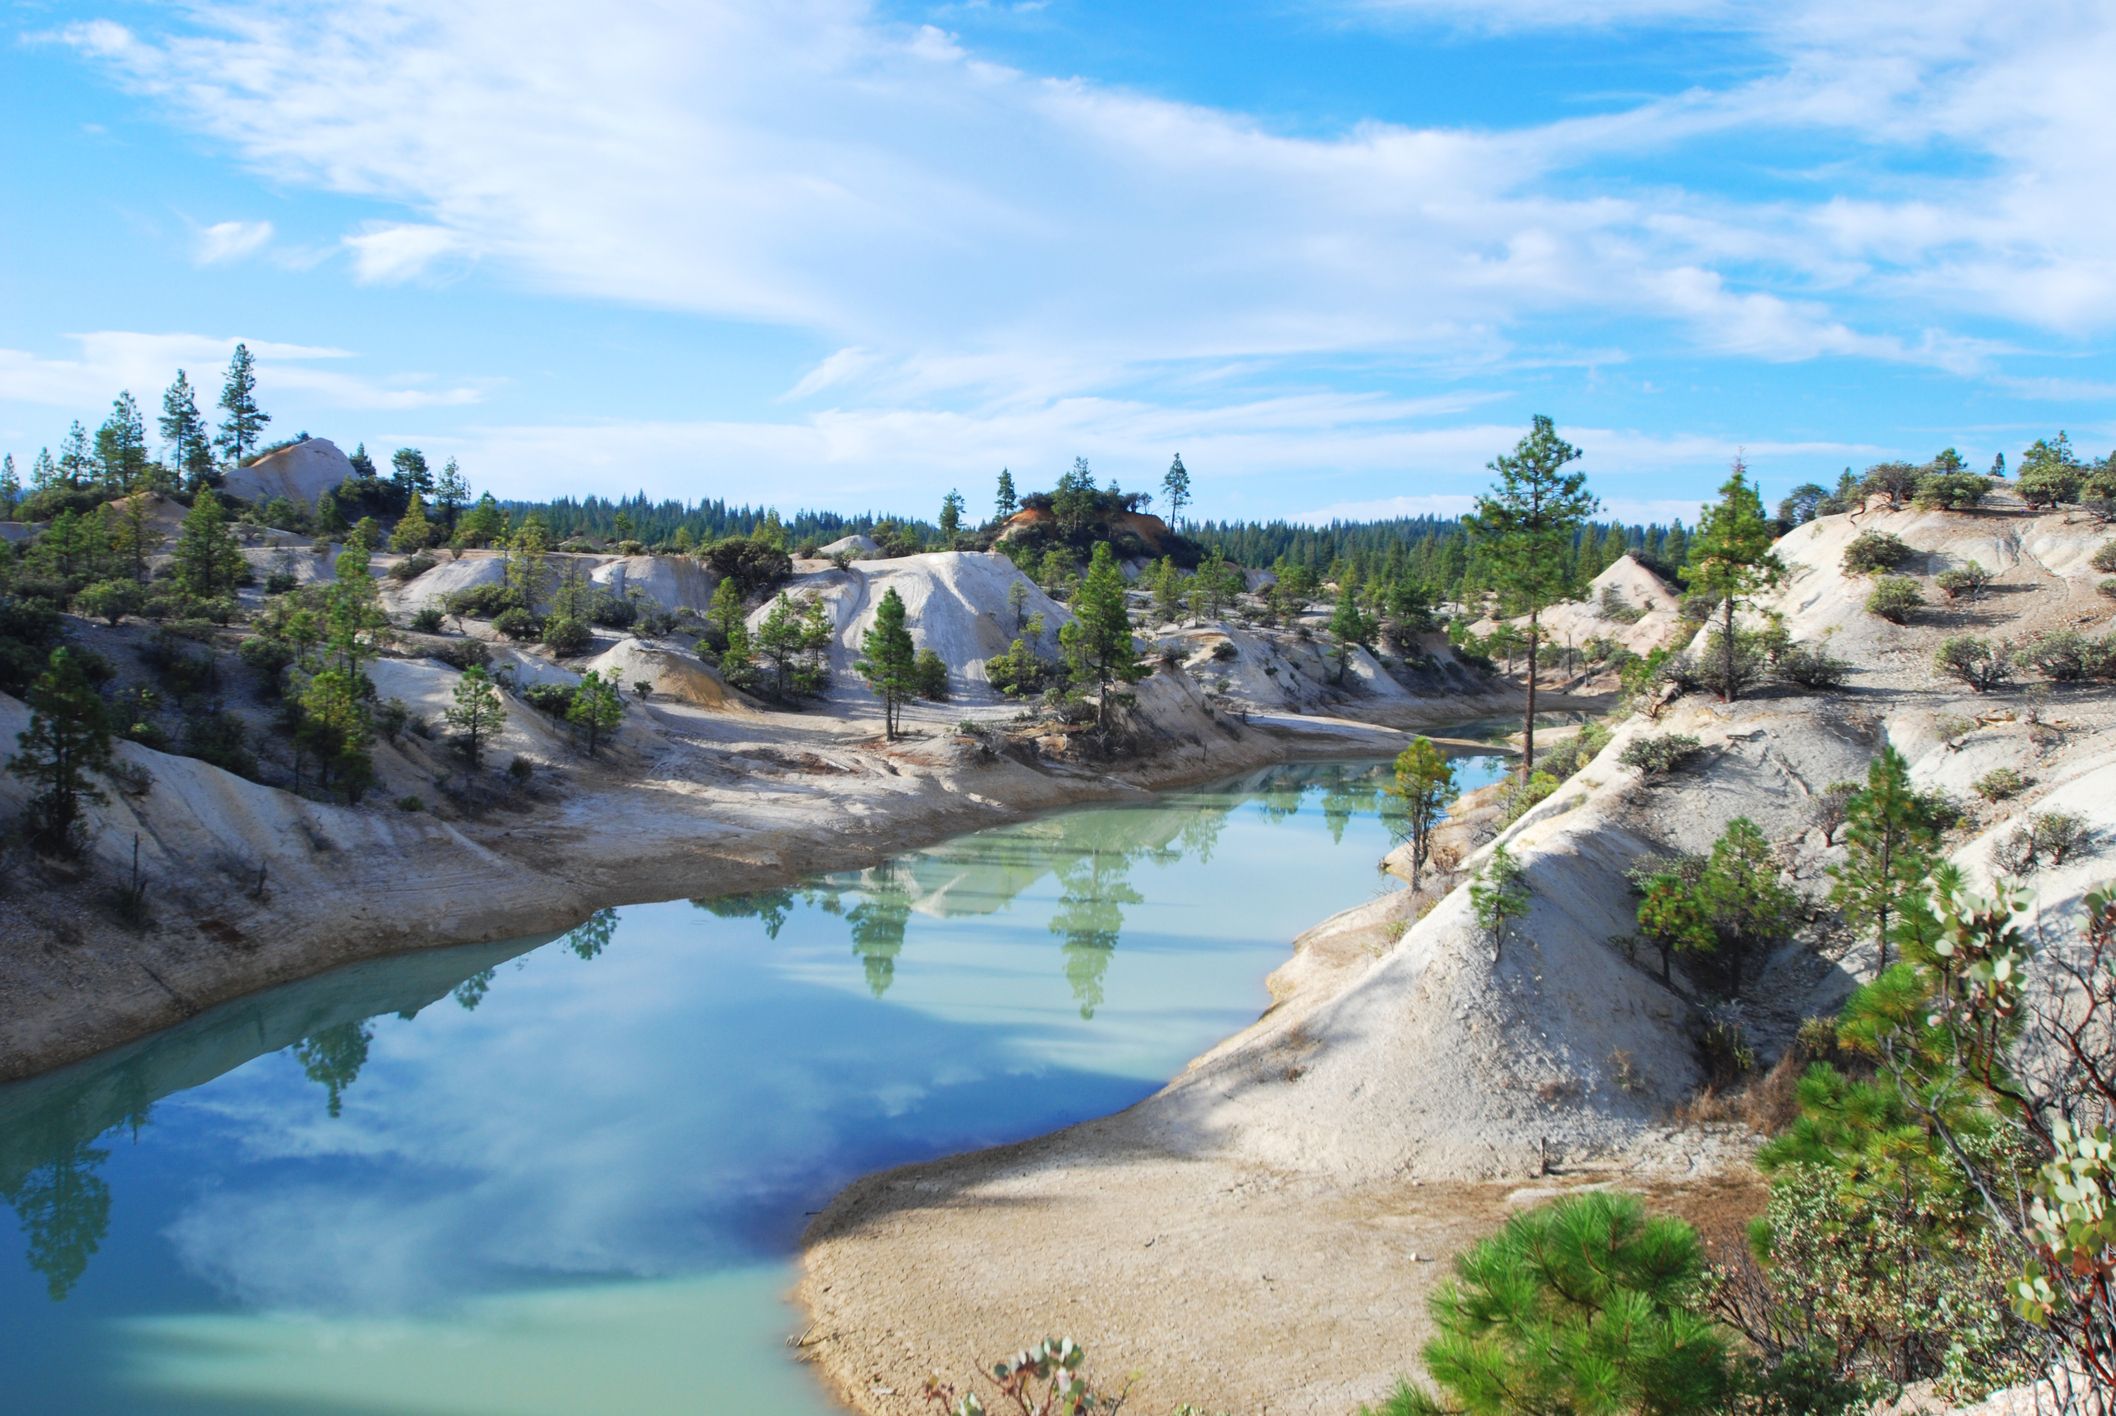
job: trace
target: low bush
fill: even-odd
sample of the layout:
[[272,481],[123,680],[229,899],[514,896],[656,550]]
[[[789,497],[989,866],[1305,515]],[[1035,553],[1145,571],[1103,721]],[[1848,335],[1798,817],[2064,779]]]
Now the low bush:
[[566,616],[554,616],[543,627],[542,642],[560,655],[575,655],[584,651],[593,644],[593,632],[587,624]]
[[1659,776],[1678,769],[1702,750],[1702,744],[1696,737],[1684,734],[1665,734],[1657,737],[1635,739],[1619,752],[1618,760],[1622,765],[1639,770],[1647,778]]
[[1993,865],[2002,875],[2029,875],[2044,865],[2060,865],[2090,842],[2093,832],[2084,818],[2068,813],[2036,813],[1992,844],[1990,856]]
[[2104,543],[2093,553],[2090,562],[2093,569],[2106,573],[2116,573],[2116,538]]
[[296,589],[299,583],[298,577],[290,570],[284,568],[276,567],[267,573],[263,583],[264,593],[269,596],[287,594]]
[[550,715],[562,718],[571,710],[575,695],[575,688],[571,685],[556,683],[538,683],[529,686],[521,692],[522,699],[533,708]]
[[1894,624],[1903,625],[1925,602],[1922,591],[1916,581],[1908,577],[1889,575],[1877,579],[1865,605],[1867,611]]
[[917,697],[928,701],[945,702],[949,695],[949,678],[945,661],[933,649],[920,649],[913,664]]
[[1985,801],[1994,802],[2008,799],[2019,794],[2027,785],[2027,779],[2017,770],[2010,768],[1997,768],[1979,777],[1973,785],[1974,792]]
[[462,617],[497,621],[499,617],[508,611],[522,608],[510,588],[499,582],[470,587],[449,593],[442,602],[444,609],[450,614]]
[[2051,630],[2032,637],[2022,649],[2022,659],[2056,683],[2075,683],[2108,677],[2116,667],[2116,648],[2107,641],[2091,639],[2075,630]]
[[415,632],[435,634],[442,632],[445,615],[439,607],[429,606],[418,610],[410,617],[409,626]]
[[1917,482],[1914,500],[1920,508],[1961,511],[1972,509],[1980,504],[1992,485],[1989,479],[1975,474],[1959,472],[1936,472],[1926,474]]
[[1960,680],[1976,692],[1981,693],[2000,687],[2010,681],[2013,675],[2013,657],[2009,649],[1982,637],[1963,635],[1946,638],[1935,653],[1935,667],[1944,675]]
[[489,646],[481,640],[465,638],[452,640],[432,648],[432,657],[459,670],[488,665],[492,659]]
[[1800,644],[1789,645],[1780,655],[1775,665],[1775,673],[1780,679],[1806,689],[1824,691],[1839,689],[1847,682],[1851,669],[1848,661],[1838,658],[1819,648]]
[[423,549],[391,566],[386,573],[393,579],[402,582],[407,582],[434,568],[439,562],[432,554]]
[[1888,532],[1861,532],[1847,547],[1842,559],[1842,568],[1847,574],[1864,575],[1894,570],[1907,563],[1916,553],[1901,539]]
[[1993,574],[1973,559],[1944,571],[1934,578],[1934,584],[1952,601],[1960,598],[1977,599],[1993,580]]
[[518,642],[532,640],[538,637],[542,626],[538,618],[529,611],[517,607],[504,610],[493,619],[493,626],[501,635]]
[[2108,577],[2100,581],[2097,588],[2103,596],[2116,599],[2116,577]]

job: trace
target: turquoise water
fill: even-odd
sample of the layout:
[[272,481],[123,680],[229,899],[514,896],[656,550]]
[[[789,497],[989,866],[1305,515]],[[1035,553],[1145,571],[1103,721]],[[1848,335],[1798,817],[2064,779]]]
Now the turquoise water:
[[[1390,830],[1377,813],[1378,767],[1293,766],[1139,806],[1086,808],[956,839],[873,868],[755,897],[620,907],[563,936],[381,959],[259,996],[52,1077],[0,1089],[0,1189],[18,1224],[0,1227],[0,1408],[36,1412],[423,1416],[427,1413],[832,1412],[783,1343],[800,1321],[787,1303],[801,1226],[845,1181],[876,1167],[1029,1136],[1131,1104],[1256,1013],[1295,933],[1376,891]],[[1465,760],[1464,787],[1490,781],[1498,759]]]

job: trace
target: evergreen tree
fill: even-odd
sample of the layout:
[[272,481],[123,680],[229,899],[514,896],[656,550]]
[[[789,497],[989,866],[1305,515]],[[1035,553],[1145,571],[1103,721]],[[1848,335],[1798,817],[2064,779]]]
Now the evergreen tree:
[[125,564],[132,581],[143,584],[148,578],[147,557],[156,539],[151,527],[149,494],[141,489],[117,501],[105,503],[102,509],[106,539],[113,555]]
[[454,689],[451,705],[444,710],[445,721],[461,735],[463,749],[473,771],[481,765],[483,751],[492,738],[504,729],[506,718],[503,696],[482,666],[473,665],[463,671]]
[[411,495],[407,508],[394,529],[390,540],[391,548],[399,553],[413,554],[430,546],[436,538],[436,531],[426,517],[424,500],[421,493],[414,491]]
[[144,488],[149,480],[146,435],[143,418],[133,396],[127,391],[120,394],[113,404],[112,412],[98,431],[96,440],[97,454],[103,484],[123,496]]
[[196,404],[195,393],[184,370],[179,369],[175,380],[165,392],[158,428],[165,442],[171,471],[182,479],[185,490],[192,493],[211,483],[213,472],[212,450],[209,430]]
[[1088,570],[1071,605],[1075,618],[1061,628],[1059,638],[1076,682],[1093,682],[1098,689],[1097,730],[1107,735],[1111,684],[1137,682],[1150,672],[1140,660],[1130,625],[1124,578],[1108,542],[1097,542]]
[[272,420],[259,407],[256,398],[255,363],[245,343],[238,343],[231,358],[219,403],[224,415],[217,443],[229,462],[238,464],[258,445],[263,429]]
[[177,582],[189,594],[205,600],[233,590],[248,567],[219,500],[210,488],[201,490],[183,521],[174,552],[174,566]]
[[77,855],[86,845],[82,805],[107,800],[88,778],[108,768],[111,756],[111,735],[105,704],[69,650],[62,646],[52,650],[46,668],[25,694],[31,713],[29,725],[17,738],[19,751],[8,761],[9,770],[37,788],[29,804],[32,834],[39,847],[56,855]]
[[1003,468],[998,477],[995,503],[998,522],[1004,522],[1013,516],[1019,504],[1015,484],[1009,470]]
[[456,459],[452,455],[444,465],[434,487],[434,504],[440,508],[447,534],[452,537],[457,529],[459,514],[469,500],[469,485],[463,475]]
[[959,491],[951,490],[944,498],[938,524],[944,549],[952,550],[956,548],[961,527],[965,503]]
[[899,735],[901,706],[917,694],[916,648],[906,625],[906,607],[894,587],[887,590],[877,607],[874,621],[862,639],[862,657],[856,668],[882,702],[885,716],[885,735],[892,739]]
[[832,635],[831,624],[820,600],[810,600],[805,609],[796,607],[785,593],[780,594],[756,633],[753,648],[770,668],[774,695],[787,700],[799,694],[819,691],[823,687],[820,657],[826,651]]
[[1097,508],[1097,488],[1088,460],[1077,456],[1071,468],[1059,478],[1051,497],[1051,509],[1062,537],[1071,538],[1087,530],[1091,524]]
[[1721,603],[1723,671],[1720,695],[1725,702],[1737,697],[1736,662],[1739,648],[1735,630],[1735,615],[1741,599],[1778,582],[1786,568],[1771,549],[1774,537],[1756,489],[1748,482],[1744,463],[1737,457],[1717,504],[1704,508],[1696,536],[1689,541],[1687,563],[1681,567],[1681,577],[1694,590],[1714,597]]
[[1437,1335],[1423,1348],[1424,1365],[1448,1397],[1445,1401],[1405,1384],[1384,1404],[1378,1416],[1675,1416],[1726,1409],[1735,1387],[1728,1334],[1704,1314],[1709,1272],[1699,1236],[1681,1219],[1649,1217],[1637,1196],[1590,1191],[1512,1216],[1501,1230],[1456,1259],[1453,1277],[1434,1291],[1430,1305]]
[[602,738],[617,731],[627,707],[619,685],[617,671],[613,668],[606,675],[593,671],[584,674],[567,711],[567,718],[586,733],[586,752],[594,756]]
[[1155,614],[1159,623],[1167,624],[1176,622],[1183,611],[1183,588],[1180,574],[1171,558],[1164,555],[1156,565],[1151,581]]
[[412,493],[431,493],[434,489],[433,476],[423,452],[417,448],[405,447],[396,450],[392,457],[393,474],[392,481],[408,495]]
[[1844,833],[1847,860],[1828,869],[1833,881],[1831,899],[1854,927],[1873,925],[1877,952],[1876,972],[1886,968],[1891,919],[1901,897],[1922,887],[1936,864],[1939,832],[1926,802],[1911,784],[1907,761],[1890,745],[1870,764],[1866,787],[1847,799]]
[[1431,830],[1438,825],[1454,787],[1454,765],[1429,738],[1415,737],[1395,760],[1393,793],[1402,803],[1412,850],[1412,885],[1415,890],[1429,855]]
[[506,559],[505,577],[507,586],[518,607],[532,614],[536,612],[550,585],[550,573],[546,560],[548,545],[544,523],[533,514],[523,520],[510,543]]
[[723,637],[731,641],[738,630],[744,627],[744,604],[739,584],[733,576],[723,577],[716,586],[708,606],[706,618],[709,623],[718,629]]
[[354,452],[348,460],[356,476],[366,479],[374,479],[377,475],[377,468],[365,449],[364,442],[357,444]]
[[346,520],[343,508],[332,490],[327,490],[318,494],[313,521],[316,532],[323,540],[335,540],[344,536],[350,528]]
[[62,443],[57,464],[56,484],[71,489],[79,489],[89,484],[95,473],[95,461],[91,451],[88,434],[80,422],[76,420],[71,423]]
[[466,547],[483,547],[503,539],[506,533],[506,516],[490,492],[482,495],[478,500],[461,518],[453,538],[456,543]]
[[23,489],[13,455],[9,453],[0,459],[0,519],[11,519],[21,498]]
[[1329,624],[1330,632],[1337,642],[1337,668],[1335,679],[1338,684],[1343,684],[1353,649],[1367,646],[1372,640],[1375,630],[1374,621],[1361,611],[1355,588],[1348,577],[1342,587]]
[[1174,457],[1171,465],[1164,477],[1162,485],[1164,501],[1168,508],[1168,524],[1172,527],[1179,524],[1183,510],[1192,501],[1190,477],[1178,452]]
[[297,751],[304,751],[316,757],[323,786],[337,785],[349,802],[357,802],[372,779],[372,762],[367,749],[373,730],[368,701],[372,688],[364,676],[331,665],[307,678],[297,700],[299,719],[296,734]]
[[30,487],[33,492],[45,491],[57,485],[59,478],[55,462],[48,448],[41,448],[32,463]]
[[1490,569],[1504,609],[1527,615],[1528,669],[1521,779],[1525,785],[1533,771],[1535,709],[1541,612],[1573,591],[1567,553],[1576,534],[1601,504],[1586,489],[1585,473],[1563,469],[1582,454],[1557,436],[1551,418],[1537,414],[1530,430],[1510,455],[1502,455],[1489,465],[1499,477],[1490,494],[1479,497],[1469,523]]

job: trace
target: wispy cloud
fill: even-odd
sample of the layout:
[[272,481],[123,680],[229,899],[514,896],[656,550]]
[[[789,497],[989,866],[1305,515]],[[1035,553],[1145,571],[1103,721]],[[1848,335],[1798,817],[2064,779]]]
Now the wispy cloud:
[[230,220],[204,227],[196,234],[193,259],[200,265],[213,265],[236,262],[255,254],[272,240],[274,228],[270,221],[249,222]]
[[[102,331],[65,336],[76,347],[72,357],[58,357],[0,347],[0,399],[63,409],[83,415],[107,405],[118,390],[130,390],[145,405],[183,368],[207,401],[239,338],[180,333]],[[339,409],[402,410],[466,405],[480,400],[483,387],[470,383],[441,384],[419,377],[374,378],[331,366],[357,357],[349,350],[249,338],[245,341],[258,360],[260,393],[268,396],[277,391],[308,394]]]
[[392,284],[420,278],[448,259],[465,253],[468,248],[464,237],[445,226],[426,224],[375,223],[345,237],[343,243],[351,254],[356,278],[364,284]]

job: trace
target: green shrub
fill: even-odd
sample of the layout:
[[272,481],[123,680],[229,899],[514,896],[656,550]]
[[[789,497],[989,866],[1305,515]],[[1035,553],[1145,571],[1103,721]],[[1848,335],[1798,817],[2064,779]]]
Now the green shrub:
[[575,689],[572,685],[556,683],[538,683],[531,685],[522,691],[521,696],[531,707],[553,716],[563,718],[570,712],[575,696]]
[[415,632],[435,634],[442,632],[444,618],[443,610],[434,606],[427,606],[416,611],[410,618],[409,627]]
[[2023,774],[2013,768],[1997,768],[1979,777],[1973,785],[1973,790],[1983,800],[1993,802],[2008,799],[2019,794],[2028,784]]
[[1838,658],[1819,648],[1800,644],[1792,644],[1781,653],[1775,665],[1775,673],[1781,679],[1807,689],[1825,691],[1841,688],[1847,682],[1851,667],[1848,661]]
[[291,592],[299,586],[299,579],[291,570],[281,567],[275,567],[267,573],[263,583],[264,593],[269,596],[283,595]]
[[537,617],[527,610],[516,607],[507,609],[494,618],[492,622],[495,630],[507,638],[520,642],[537,638],[541,629],[541,624]]
[[1703,745],[1696,737],[1684,734],[1666,734],[1656,737],[1642,737],[1629,742],[1617,757],[1622,765],[1639,770],[1647,779],[1662,775],[1677,769],[1701,751]]
[[1907,622],[1911,615],[1925,603],[1923,594],[1916,580],[1902,576],[1885,576],[1877,580],[1865,604],[1867,611],[1885,620],[1899,625]]
[[443,599],[443,607],[448,613],[459,617],[491,620],[496,622],[508,610],[523,609],[512,590],[504,583],[489,583],[451,592]]
[[81,590],[74,598],[74,609],[85,615],[104,619],[113,627],[125,616],[139,614],[145,603],[145,593],[140,585],[129,579],[110,579],[92,583]]
[[386,573],[393,579],[402,582],[407,582],[432,569],[439,563],[428,551],[420,550],[391,566]]
[[1908,562],[1915,553],[1904,541],[1890,533],[1869,531],[1860,533],[1847,547],[1842,559],[1842,568],[1848,574],[1863,575],[1896,569]]
[[1977,599],[1993,580],[1993,574],[1972,559],[1957,567],[1952,567],[1935,576],[1934,583],[1951,601],[1960,598]]
[[1680,1219],[1648,1216],[1637,1196],[1588,1191],[1515,1215],[1500,1230],[1455,1259],[1454,1273],[1429,1299],[1436,1334],[1420,1355],[1445,1400],[1404,1383],[1379,1409],[1377,1416],[1517,1416],[1521,1413],[1678,1413],[1722,1410],[1736,1386],[1727,1333],[1702,1312],[1708,1283],[1704,1251],[1696,1233]]
[[2116,599],[2116,577],[2108,577],[2099,582],[2097,588],[2103,596]]
[[1915,503],[1925,509],[1968,510],[1980,504],[1992,485],[1988,478],[1964,472],[1936,472],[1926,474],[1918,480],[1915,493]]
[[2021,652],[2022,659],[2042,672],[2054,682],[2076,683],[2109,676],[2116,663],[2116,647],[2104,640],[2092,640],[2077,630],[2049,630],[2031,638]]
[[430,656],[459,670],[488,665],[492,659],[489,646],[481,640],[464,638],[451,640],[432,649]]
[[561,615],[552,617],[543,627],[542,642],[558,654],[563,656],[579,654],[589,648],[593,641],[593,634],[588,625],[576,619]]
[[2013,672],[2012,652],[2008,649],[1978,636],[1961,635],[1944,640],[1935,654],[1935,666],[1944,675],[1958,679],[1979,693],[2000,687],[2011,680]]
[[2093,569],[2106,573],[2116,573],[2116,538],[2103,543],[2093,554],[2090,563]]
[[1502,800],[1500,827],[1512,824],[1554,793],[1561,784],[1560,778],[1547,770],[1535,770],[1525,784],[1516,779],[1508,788]]
[[950,694],[947,667],[937,652],[931,649],[922,649],[917,653],[913,669],[916,696],[927,701],[945,702]]

